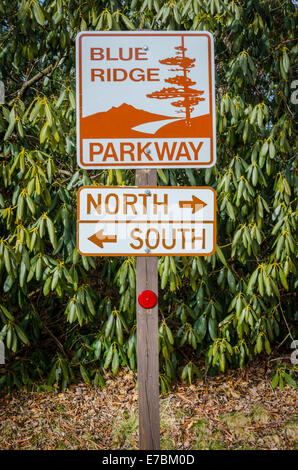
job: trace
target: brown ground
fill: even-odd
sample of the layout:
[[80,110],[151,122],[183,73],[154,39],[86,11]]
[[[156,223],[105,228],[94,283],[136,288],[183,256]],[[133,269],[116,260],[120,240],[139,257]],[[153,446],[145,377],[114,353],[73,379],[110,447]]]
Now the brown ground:
[[[271,375],[266,362],[248,366],[242,371],[231,371],[224,375],[197,381],[192,385],[177,385],[168,395],[161,397],[161,449],[293,449],[298,448],[297,391],[287,385],[284,390],[278,389],[272,390],[270,386]],[[117,378],[107,375],[106,380],[107,385],[104,389],[88,387],[84,384],[75,385],[64,393],[38,393],[18,392],[11,396],[0,395],[0,449],[136,449],[138,444],[137,415],[137,394],[133,375],[125,370]]]

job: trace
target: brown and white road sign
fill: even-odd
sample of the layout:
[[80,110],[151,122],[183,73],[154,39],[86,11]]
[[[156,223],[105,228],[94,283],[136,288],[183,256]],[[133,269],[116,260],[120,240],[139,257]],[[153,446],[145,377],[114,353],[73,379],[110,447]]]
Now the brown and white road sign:
[[78,163],[80,167],[88,169],[112,168],[209,167],[214,165],[216,159],[213,37],[209,32],[140,31],[138,32],[81,32],[77,37],[76,47],[77,73],[77,141]]
[[77,248],[82,255],[103,256],[121,256],[194,255],[200,255],[204,256],[213,254],[216,248],[216,198],[215,191],[209,187],[97,187],[92,186],[81,188],[78,193],[77,236]]

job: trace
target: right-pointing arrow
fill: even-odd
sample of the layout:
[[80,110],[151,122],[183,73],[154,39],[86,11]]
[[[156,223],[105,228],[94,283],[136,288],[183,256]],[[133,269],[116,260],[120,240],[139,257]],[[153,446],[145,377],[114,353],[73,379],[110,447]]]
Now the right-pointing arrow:
[[192,209],[192,213],[194,213],[198,211],[207,205],[208,204],[204,202],[194,195],[192,197],[192,201],[179,201],[179,207],[182,208],[190,208]]
[[89,240],[96,245],[101,248],[103,248],[103,243],[116,243],[117,241],[117,235],[104,235],[103,230],[104,229],[101,229],[93,235],[87,238]]

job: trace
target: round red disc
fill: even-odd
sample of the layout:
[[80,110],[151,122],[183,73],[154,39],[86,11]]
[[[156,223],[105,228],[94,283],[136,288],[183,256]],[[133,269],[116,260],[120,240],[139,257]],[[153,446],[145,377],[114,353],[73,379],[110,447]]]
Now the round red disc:
[[148,308],[146,309],[152,308],[156,305],[157,301],[157,296],[153,291],[149,290],[145,290],[140,293],[138,297],[139,304],[144,308]]

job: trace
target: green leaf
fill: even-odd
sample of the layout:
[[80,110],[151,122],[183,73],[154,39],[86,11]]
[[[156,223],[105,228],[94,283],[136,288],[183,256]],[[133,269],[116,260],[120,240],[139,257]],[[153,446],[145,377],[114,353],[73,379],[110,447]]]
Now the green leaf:
[[113,345],[111,345],[108,350],[105,360],[104,365],[104,369],[107,369],[109,366],[112,360],[113,356]]
[[268,142],[266,141],[265,141],[262,146],[261,149],[260,153],[260,157],[264,157],[267,153],[269,146]]
[[20,327],[16,324],[15,323],[14,327],[18,337],[24,344],[29,345],[30,343],[30,342],[27,336],[21,327]]
[[194,176],[193,170],[191,169],[185,169],[185,172],[191,185],[192,186],[196,186],[196,180]]
[[52,114],[49,106],[47,102],[45,104],[45,111],[47,119],[47,121],[50,127],[51,125],[52,127],[53,121]]
[[80,372],[83,379],[86,384],[89,385],[91,384],[90,378],[87,371],[81,363],[80,368]]
[[227,267],[227,263],[223,253],[220,247],[217,245],[216,249],[216,253],[218,257],[221,261],[223,265]]
[[10,257],[10,253],[6,246],[5,248],[4,246],[4,262],[6,270],[8,274],[12,274],[12,271]]
[[181,376],[182,380],[186,380],[186,379],[188,375],[188,373],[189,365],[187,364],[183,369]]
[[219,368],[221,372],[224,372],[225,370],[226,361],[225,356],[223,352],[221,352],[219,356]]
[[34,216],[35,213],[35,206],[33,201],[31,197],[27,194],[26,197],[26,202],[28,206],[29,209]]
[[251,293],[251,292],[253,289],[258,277],[259,271],[257,268],[252,274],[249,281],[247,288],[247,293]]
[[48,129],[49,125],[48,121],[46,121],[42,128],[40,132],[40,142],[41,144],[44,143],[47,137]]
[[4,315],[9,319],[7,320],[14,321],[14,319],[13,315],[9,312],[7,308],[2,305],[0,305],[0,308],[4,314]]
[[168,184],[168,180],[163,170],[161,169],[157,169],[157,172],[160,179],[166,184]]
[[265,337],[265,343],[264,341],[265,347],[265,349],[268,355],[272,352],[271,351],[270,343],[267,337]]
[[284,376],[286,383],[296,389],[297,387],[296,381],[287,373],[285,371]]
[[288,73],[290,66],[290,61],[287,53],[286,50],[284,50],[282,60],[283,67],[286,74]]
[[7,140],[11,135],[14,129],[14,128],[16,121],[15,111],[13,107],[12,109],[9,116],[9,125],[5,134],[4,139],[5,140]]
[[274,390],[277,386],[279,381],[279,377],[278,373],[275,373],[271,382],[271,386]]
[[285,289],[288,290],[289,288],[286,277],[283,271],[282,270],[281,268],[279,271],[279,276],[282,284]]
[[23,287],[25,282],[26,276],[26,271],[27,271],[25,263],[22,260],[20,268],[20,286]]
[[119,344],[123,345],[123,333],[122,324],[120,319],[117,315],[116,320],[116,331],[117,337]]
[[105,387],[105,383],[103,378],[101,374],[98,372],[96,372],[94,380],[94,385],[96,388],[99,384],[103,389]]
[[48,295],[50,291],[51,283],[52,278],[50,277],[48,277],[45,282],[43,289],[43,293],[45,297],[46,296]]
[[169,343],[173,345],[174,343],[174,339],[171,331],[167,325],[166,326],[166,331],[169,342]]
[[262,336],[260,333],[257,338],[256,344],[255,348],[257,353],[261,353],[262,349]]
[[38,23],[43,26],[45,22],[45,20],[42,8],[41,7],[38,0],[33,0],[33,9],[34,15]]
[[54,249],[58,248],[57,247],[57,241],[55,232],[55,228],[53,223],[52,221],[48,216],[46,219],[47,227],[49,235],[50,240]]
[[208,330],[212,340],[214,341],[217,337],[217,323],[216,319],[210,317],[208,321]]
[[126,16],[122,14],[121,17],[124,23],[128,30],[135,30],[135,26],[133,24]]
[[203,315],[201,315],[198,319],[195,324],[195,330],[197,333],[201,341],[203,340],[206,334],[207,328],[207,320],[205,316]]
[[37,117],[39,114],[40,108],[41,110],[42,102],[39,100],[37,100],[35,106],[33,107],[29,117],[30,122],[34,121]]
[[114,321],[115,318],[113,314],[111,314],[108,319],[107,324],[106,322],[105,333],[105,337],[107,338],[109,337],[112,330],[113,329]]
[[119,367],[119,354],[117,349],[115,348],[113,355],[112,366],[112,370],[114,375],[117,375]]

